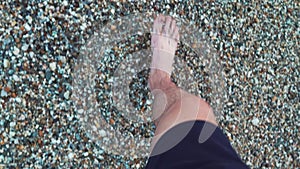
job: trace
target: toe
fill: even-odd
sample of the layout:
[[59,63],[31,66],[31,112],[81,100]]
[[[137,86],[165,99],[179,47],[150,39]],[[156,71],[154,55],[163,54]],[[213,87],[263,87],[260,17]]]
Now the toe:
[[179,42],[179,30],[177,26],[176,26],[172,35],[174,39],[178,40]]
[[156,33],[161,33],[162,31],[162,29],[164,21],[164,17],[161,15],[159,15],[154,21],[153,28],[153,32]]
[[167,34],[173,33],[172,32],[171,28],[170,30],[172,22],[172,18],[169,16],[167,16],[166,19],[166,23],[164,28],[165,30],[163,31]]
[[175,19],[172,19],[172,25],[171,23],[170,28],[172,32],[173,33],[176,27],[176,23]]

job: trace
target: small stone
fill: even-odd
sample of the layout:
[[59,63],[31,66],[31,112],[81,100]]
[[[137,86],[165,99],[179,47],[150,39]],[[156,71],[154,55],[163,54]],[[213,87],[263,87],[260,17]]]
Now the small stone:
[[29,53],[30,57],[33,57],[34,56],[34,52],[30,51]]
[[21,49],[24,51],[28,51],[27,50],[29,46],[28,44],[24,44]]
[[74,153],[72,152],[68,154],[68,158],[71,159],[74,157]]
[[40,131],[38,132],[40,137],[43,137],[43,131],[42,130],[38,130]]
[[51,71],[48,69],[46,71],[46,80],[50,80],[52,75]]
[[14,91],[11,95],[13,99],[14,98],[17,96],[15,92]]
[[17,23],[14,19],[11,23],[11,26],[14,27]]
[[16,81],[20,81],[20,79],[17,75],[13,75],[13,80]]
[[98,155],[98,157],[101,161],[102,160],[105,158],[101,155]]
[[68,0],[67,2],[66,0],[62,2],[63,6],[67,6],[68,4]]
[[27,20],[31,25],[32,21],[32,17],[28,15],[26,17]]
[[209,23],[207,19],[205,17],[204,22],[206,24],[208,24]]
[[147,105],[151,105],[152,101],[148,99],[147,98],[146,103]]
[[66,58],[64,56],[60,56],[59,59],[62,63],[66,63]]
[[113,7],[111,10],[112,15],[113,14],[115,13],[115,9]]
[[6,87],[5,86],[4,91],[9,92],[10,92],[10,87]]
[[19,120],[23,121],[24,119],[25,121],[25,116],[22,114],[19,116]]
[[16,102],[21,103],[21,99],[22,98],[19,97],[15,98]]
[[80,114],[81,114],[85,111],[83,109],[79,109],[78,112]]
[[6,97],[7,96],[7,92],[5,90],[1,90],[1,97]]
[[56,70],[56,63],[55,62],[51,62],[53,63],[49,63],[51,64],[49,65],[51,70],[54,71]]
[[102,137],[105,137],[106,135],[106,131],[102,129],[102,130],[99,131],[99,135]]
[[20,51],[17,47],[14,47],[13,52],[14,55],[18,55]]
[[9,133],[9,137],[14,137],[16,133],[14,131],[10,131]]
[[228,106],[232,106],[233,104],[233,102],[228,102],[227,104]]
[[70,95],[69,91],[66,91],[64,94],[64,98],[67,99],[69,99],[69,93]]
[[109,28],[113,31],[116,30],[116,26],[115,25],[111,25],[111,28]]
[[11,122],[10,123],[10,127],[13,127],[17,124],[13,121]]
[[4,63],[4,68],[8,68],[10,65],[10,64],[9,60],[5,59],[4,58],[3,65]]
[[85,157],[88,156],[89,153],[88,152],[84,152],[83,154]]
[[18,145],[17,148],[19,150],[23,150],[24,148],[24,146],[22,145]]
[[28,31],[32,30],[31,29],[30,25],[27,24],[27,22],[24,26],[24,28]]
[[25,29],[23,25],[20,27],[21,32],[22,30],[22,33]]
[[258,125],[259,121],[259,119],[258,118],[254,118],[253,120],[252,118],[252,124],[256,126]]

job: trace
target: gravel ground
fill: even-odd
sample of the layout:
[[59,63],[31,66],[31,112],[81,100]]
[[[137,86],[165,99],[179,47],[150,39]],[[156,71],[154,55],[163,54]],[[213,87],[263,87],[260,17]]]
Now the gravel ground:
[[[76,66],[80,59],[82,47],[94,36],[100,36],[96,33],[107,23],[133,13],[160,13],[171,14],[198,27],[219,54],[218,56],[224,77],[224,86],[220,86],[227,93],[222,96],[222,110],[219,117],[220,125],[240,155],[243,161],[252,168],[300,168],[299,122],[300,116],[300,104],[299,22],[299,1],[282,0],[255,2],[230,0],[190,1],[144,1],[133,2],[123,1],[81,2],[76,0],[70,1],[13,1],[7,0],[0,3],[0,168],[143,168],[147,158],[139,158],[134,151],[130,157],[108,153],[101,144],[93,141],[80,122],[80,111],[73,102],[72,96]],[[134,76],[129,86],[130,90],[129,97],[134,106],[141,112],[150,112],[151,96],[146,88],[147,69]],[[195,93],[213,103],[209,88],[205,84],[205,70],[201,61],[188,52],[190,48],[182,43],[177,54],[194,69],[188,71],[195,74],[199,73],[198,87],[192,89]],[[154,128],[151,123],[141,127],[127,121],[118,112],[105,108],[102,114],[107,122],[114,128],[122,127],[133,135],[152,137]],[[126,47],[122,47],[121,52],[133,53],[135,50],[149,47],[136,42],[149,42],[149,34],[141,35],[137,34],[123,41]],[[104,54],[103,64],[116,64],[122,55],[117,52],[118,47],[111,45],[113,53]],[[97,85],[104,93],[110,89],[105,83],[106,75],[99,74]],[[99,91],[97,100],[103,108],[108,98]],[[180,84],[180,73],[173,73],[173,80]],[[105,140],[107,130],[101,130],[97,133]],[[101,64],[98,69],[110,74],[108,68],[102,70]],[[114,55],[119,56],[114,60],[110,58]],[[123,57],[123,62],[131,57]],[[112,26],[111,31],[117,29]]]

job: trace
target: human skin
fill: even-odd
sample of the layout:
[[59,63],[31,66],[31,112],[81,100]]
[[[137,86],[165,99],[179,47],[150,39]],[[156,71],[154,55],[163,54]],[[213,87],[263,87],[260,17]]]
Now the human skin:
[[156,126],[155,136],[152,142],[152,148],[159,138],[167,131],[174,126],[183,122],[199,120],[209,122],[217,126],[218,124],[216,121],[215,116],[212,109],[206,101],[179,88],[171,81],[170,76],[172,69],[173,60],[179,38],[178,28],[174,19],[169,16],[158,15],[154,22],[151,43],[153,50],[151,69],[148,81],[151,92],[154,96],[154,100],[152,117]]

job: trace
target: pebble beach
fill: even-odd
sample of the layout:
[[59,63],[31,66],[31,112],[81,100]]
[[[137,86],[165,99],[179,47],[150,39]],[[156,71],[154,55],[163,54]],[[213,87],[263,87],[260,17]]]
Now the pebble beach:
[[[15,1],[5,0],[0,2],[0,169],[9,168],[90,168],[133,169],[144,168],[147,161],[149,142],[143,142],[141,138],[151,139],[155,128],[150,118],[152,99],[147,85],[149,57],[137,59],[139,55],[150,56],[150,43],[151,27],[154,15],[161,14],[170,15],[180,22],[182,38],[177,50],[172,79],[180,86],[205,99],[217,108],[219,125],[244,162],[251,168],[300,168],[300,52],[299,48],[300,30],[299,26],[300,2],[296,0],[249,1],[245,0],[222,0],[196,1],[172,0],[154,1],[150,0],[132,1],[96,1],[88,0],[83,2],[76,0]],[[145,26],[145,32],[130,30],[132,35],[116,25],[125,17],[139,13],[143,16],[138,24]],[[205,52],[199,54],[196,49],[197,45],[188,42],[193,36],[197,38],[198,32],[216,53],[213,59]],[[119,144],[129,149],[112,154],[114,138],[111,134],[115,129],[125,134]],[[139,61],[145,64],[141,71],[129,66]],[[89,110],[88,106],[98,113],[90,113],[87,119],[84,112]],[[117,42],[103,44],[108,39],[118,38]],[[130,111],[136,111],[129,121],[126,117]],[[187,24],[191,25],[197,34],[189,32]],[[92,95],[85,87],[93,84]],[[91,95],[87,100],[94,99],[86,105],[85,95]],[[92,45],[94,51],[89,53],[85,50]],[[126,138],[137,138],[138,142],[131,142]],[[96,76],[89,77],[91,67]],[[131,28],[131,23],[126,20],[126,25]],[[94,52],[105,48],[106,52]],[[88,60],[95,55],[99,56],[92,60]],[[129,102],[133,106],[125,107]],[[212,60],[219,61],[211,64]]]

